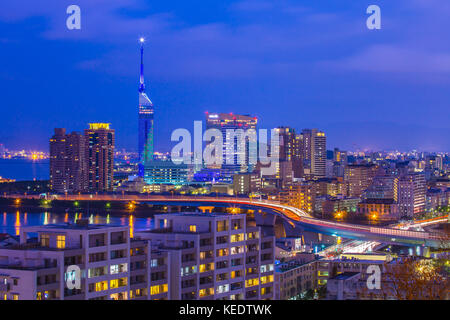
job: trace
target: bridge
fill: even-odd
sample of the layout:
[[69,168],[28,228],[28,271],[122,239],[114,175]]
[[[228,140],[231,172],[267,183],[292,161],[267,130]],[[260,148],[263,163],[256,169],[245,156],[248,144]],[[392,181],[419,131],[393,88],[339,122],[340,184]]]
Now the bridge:
[[[394,227],[386,227],[370,226],[336,222],[314,218],[302,210],[291,206],[285,205],[271,201],[246,199],[247,198],[219,197],[184,196],[126,195],[122,194],[102,195],[87,195],[80,194],[76,195],[63,195],[57,198],[60,200],[77,201],[116,201],[127,202],[134,201],[156,205],[204,207],[211,211],[211,207],[236,207],[255,210],[259,212],[270,212],[288,222],[291,227],[295,229],[306,230],[331,235],[360,240],[374,241],[391,244],[399,244],[413,246],[448,247],[450,240],[448,236],[438,233],[432,233],[428,232],[407,230]],[[18,199],[22,198],[32,198],[36,199],[37,196],[27,195],[5,195],[5,197]]]

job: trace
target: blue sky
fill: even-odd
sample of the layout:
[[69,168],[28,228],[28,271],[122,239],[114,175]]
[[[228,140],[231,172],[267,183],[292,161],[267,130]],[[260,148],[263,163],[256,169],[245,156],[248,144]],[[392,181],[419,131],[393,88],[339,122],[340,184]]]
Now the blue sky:
[[[47,149],[54,126],[80,131],[90,122],[111,122],[116,131],[117,148],[137,149],[137,99],[139,63],[138,37],[146,36],[145,75],[147,92],[156,106],[155,123],[156,148],[164,151],[171,150],[170,133],[177,128],[193,129],[193,120],[203,120],[205,111],[251,114],[257,116],[262,127],[291,126],[298,130],[309,127],[316,127],[325,131],[328,137],[328,148],[338,147],[349,150],[384,149],[450,151],[450,40],[450,2],[446,0],[373,0],[369,1],[339,0],[295,1],[249,0],[229,1],[57,0],[24,1],[18,0],[0,2],[0,77],[2,122],[0,128],[0,142],[13,149],[21,147]],[[382,30],[367,30],[366,25],[366,8],[373,3],[381,7]],[[81,30],[67,30],[66,25],[66,9],[71,3],[81,7]]]

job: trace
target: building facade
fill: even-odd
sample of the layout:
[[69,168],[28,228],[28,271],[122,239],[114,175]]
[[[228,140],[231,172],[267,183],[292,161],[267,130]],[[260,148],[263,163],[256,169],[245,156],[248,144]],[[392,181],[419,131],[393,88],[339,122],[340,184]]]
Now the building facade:
[[394,180],[395,187],[394,200],[398,203],[399,211],[400,216],[410,217],[414,217],[416,215],[425,211],[426,199],[425,200],[427,188],[425,179],[425,175],[422,173],[413,173],[411,174],[404,174]]
[[325,133],[316,129],[304,129],[302,132],[302,137],[303,145],[302,149],[303,153],[303,169],[304,173],[307,177],[314,178],[322,178],[326,177],[326,138]]
[[222,168],[229,169],[234,173],[245,172],[252,172],[256,163],[250,163],[250,154],[257,155],[257,140],[253,141],[249,138],[252,131],[256,135],[257,118],[247,115],[241,115],[221,113],[206,113],[206,129],[217,129],[222,133],[223,157]]
[[50,188],[52,191],[60,193],[85,191],[86,187],[86,161],[84,136],[79,133],[75,132],[67,134],[65,128],[56,128],[54,134],[50,140]]
[[85,129],[84,134],[87,165],[87,190],[91,192],[93,191],[97,192],[111,191],[113,186],[114,157],[115,139],[115,133],[114,129],[110,129],[110,123],[89,123],[89,129]]
[[[26,227],[21,230],[20,244],[0,249],[0,294],[2,299],[23,300],[99,300],[158,299],[167,299],[170,275],[168,269],[170,263],[167,253],[152,249],[148,241],[130,239],[130,227],[87,224],[87,220],[78,220],[76,224],[68,225],[51,225],[32,227]],[[38,233],[38,243],[27,243],[27,233]],[[70,286],[79,278],[79,286]],[[72,267],[79,268],[79,275]]]
[[378,167],[372,164],[355,164],[346,166],[344,176],[344,180],[347,186],[347,195],[351,197],[360,197],[367,188],[371,185],[374,178],[376,174]]
[[201,299],[250,300],[273,299],[274,250],[275,244],[274,236],[264,236],[259,227],[249,225],[244,214],[214,214],[180,213],[178,214],[164,214],[155,216],[155,225],[156,229],[135,234],[141,239],[148,239],[159,249],[169,252],[171,273],[170,299],[179,299],[184,300]]

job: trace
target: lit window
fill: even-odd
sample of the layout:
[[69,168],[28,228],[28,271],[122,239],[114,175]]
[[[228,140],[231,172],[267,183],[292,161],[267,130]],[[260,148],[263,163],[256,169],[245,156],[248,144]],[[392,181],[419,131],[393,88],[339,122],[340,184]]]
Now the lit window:
[[65,247],[66,237],[65,235],[58,235],[57,238],[57,248],[62,249],[66,248]]
[[259,279],[257,278],[253,279],[250,279],[246,280],[246,287],[250,287],[255,286],[259,284]]
[[190,225],[189,228],[190,232],[196,232],[196,225]]
[[163,284],[161,285],[156,285],[151,287],[151,295],[154,295],[166,292],[168,291],[168,286],[167,284]]

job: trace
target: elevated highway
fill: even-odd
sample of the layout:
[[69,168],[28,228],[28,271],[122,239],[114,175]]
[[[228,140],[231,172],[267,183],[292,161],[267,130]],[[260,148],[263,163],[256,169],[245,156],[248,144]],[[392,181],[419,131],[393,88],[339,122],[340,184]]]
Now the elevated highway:
[[[116,195],[81,195],[64,195],[59,197],[60,200],[83,201],[119,201],[126,202],[133,201],[157,205],[195,206],[232,207],[238,207],[248,209],[269,211],[274,214],[286,220],[291,226],[330,235],[334,235],[357,240],[374,241],[392,244],[399,244],[415,246],[419,245],[433,247],[449,247],[450,239],[442,234],[418,231],[413,231],[390,227],[386,227],[370,226],[336,222],[314,218],[305,212],[297,208],[277,203],[272,201],[247,199],[228,197],[167,196]],[[33,198],[33,196],[17,195],[9,195],[10,198]]]

